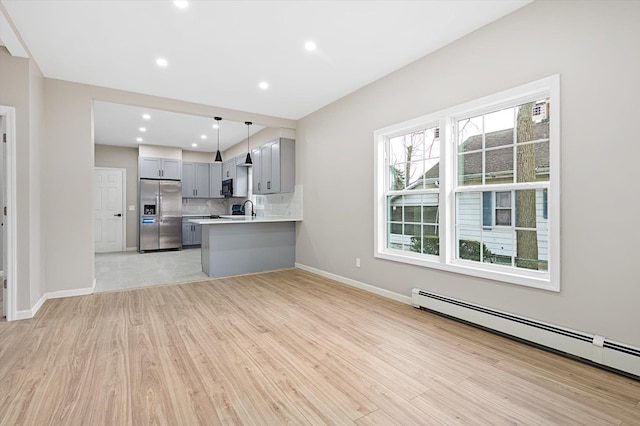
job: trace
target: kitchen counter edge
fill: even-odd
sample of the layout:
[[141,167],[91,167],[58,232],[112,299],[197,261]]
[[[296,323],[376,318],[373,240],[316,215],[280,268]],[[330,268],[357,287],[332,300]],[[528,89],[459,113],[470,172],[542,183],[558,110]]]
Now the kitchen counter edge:
[[201,225],[208,225],[231,224],[238,223],[236,224],[247,223],[257,223],[280,222],[295,222],[302,221],[302,218],[279,216],[273,216],[271,217],[248,217],[240,219],[228,219],[224,218],[218,219],[190,219],[189,222],[195,223]]

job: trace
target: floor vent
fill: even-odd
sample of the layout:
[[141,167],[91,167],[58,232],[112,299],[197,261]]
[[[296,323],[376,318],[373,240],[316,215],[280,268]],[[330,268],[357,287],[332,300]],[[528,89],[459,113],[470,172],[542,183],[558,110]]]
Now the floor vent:
[[640,349],[632,346],[609,340],[604,337],[585,333],[545,323],[527,318],[454,299],[417,289],[412,290],[412,303],[414,307],[433,311],[512,336],[524,340],[557,350],[633,376],[640,380]]

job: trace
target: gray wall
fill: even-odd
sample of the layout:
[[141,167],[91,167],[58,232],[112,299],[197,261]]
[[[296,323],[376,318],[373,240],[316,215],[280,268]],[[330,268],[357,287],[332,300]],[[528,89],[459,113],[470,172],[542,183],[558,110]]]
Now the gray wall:
[[[297,177],[304,187],[304,221],[299,225],[296,255],[299,263],[409,296],[412,287],[420,288],[640,346],[640,270],[638,256],[640,198],[637,194],[636,177],[640,155],[637,119],[640,88],[640,2],[537,2],[533,3],[298,121],[297,133]],[[562,278],[560,294],[377,259],[373,258],[373,130],[558,73],[561,77],[561,229]],[[355,257],[361,257],[361,269],[355,268]]]
[[[101,145],[94,145],[94,161],[96,167],[122,168],[126,169],[126,181],[125,185],[126,193],[126,205],[124,206],[126,219],[126,248],[137,248],[138,222],[138,204],[137,200],[138,196],[138,149],[117,146]],[[136,206],[136,211],[129,211],[127,207],[131,205]]]
[[45,231],[42,226],[41,205],[41,154],[43,145],[43,136],[44,78],[33,60],[12,57],[4,47],[0,45],[0,105],[16,107],[16,206],[17,258],[17,268],[15,272],[17,279],[17,310],[31,309],[46,291],[45,271],[43,245]]

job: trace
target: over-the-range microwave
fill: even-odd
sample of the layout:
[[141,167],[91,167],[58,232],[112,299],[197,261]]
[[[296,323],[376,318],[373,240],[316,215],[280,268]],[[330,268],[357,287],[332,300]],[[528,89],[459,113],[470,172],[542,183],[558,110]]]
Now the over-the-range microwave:
[[225,197],[232,197],[233,195],[233,179],[226,179],[222,181],[222,186],[221,195]]

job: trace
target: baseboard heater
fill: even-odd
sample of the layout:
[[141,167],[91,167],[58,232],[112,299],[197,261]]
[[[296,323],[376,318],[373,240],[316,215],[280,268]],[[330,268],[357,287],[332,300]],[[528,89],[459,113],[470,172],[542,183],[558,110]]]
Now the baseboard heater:
[[500,311],[495,310],[417,289],[412,290],[412,305],[417,308],[436,312],[526,341],[556,350],[631,376],[636,379],[640,379],[640,349],[632,346],[612,341],[604,337],[585,333],[561,327]]

